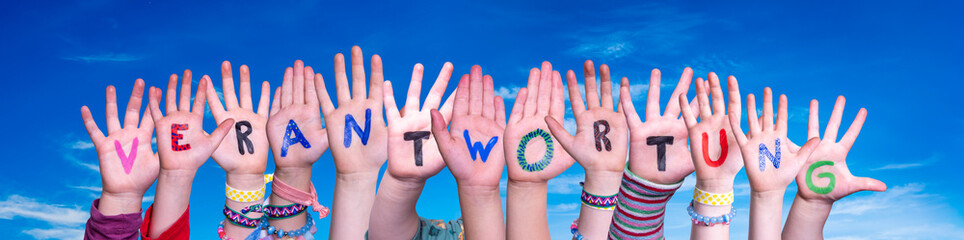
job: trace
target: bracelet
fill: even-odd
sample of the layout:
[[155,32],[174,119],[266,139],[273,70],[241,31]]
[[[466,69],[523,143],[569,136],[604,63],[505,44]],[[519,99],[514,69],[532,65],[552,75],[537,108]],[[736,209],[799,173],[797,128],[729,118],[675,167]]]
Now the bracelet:
[[[225,222],[221,221],[218,226],[217,232],[218,234],[219,239],[224,240],[234,240],[231,238],[226,236],[226,233],[224,229],[224,223]],[[261,234],[261,230],[260,229],[256,229],[250,234],[246,237],[245,236],[245,240],[258,240]]]
[[578,218],[574,220],[570,227],[571,232],[573,235],[573,239],[579,240],[583,240],[584,237],[578,232]]
[[[265,191],[265,185],[262,185],[260,189],[247,191],[234,188],[225,183],[225,193],[227,198],[233,201],[244,203],[252,202],[264,199]],[[271,182],[273,179],[273,174],[264,174],[264,182],[267,183]]]
[[233,224],[246,228],[256,228],[261,222],[261,218],[253,219],[246,216],[233,210],[226,206],[225,205],[223,212],[225,217]]
[[701,215],[695,212],[693,208],[693,202],[691,202],[687,208],[689,214],[694,225],[695,224],[702,224],[705,226],[713,226],[717,224],[729,225],[731,220],[736,214],[736,209],[732,207],[730,213],[721,216],[713,217],[709,217]]
[[292,217],[299,214],[303,212],[307,209],[307,206],[299,204],[292,204],[283,206],[273,205],[266,205],[262,210],[266,218],[271,219],[284,219]]
[[[308,233],[312,233],[313,234],[316,230],[313,220],[310,214],[306,212],[306,224],[302,227],[298,229],[289,231],[285,231],[280,229],[278,229],[272,226],[267,226],[266,230],[268,235],[272,238],[277,239],[281,239],[285,237],[297,238],[302,236]],[[278,236],[276,238],[272,235]]]
[[323,218],[327,216],[329,212],[329,209],[318,202],[317,193],[312,182],[310,184],[310,193],[302,191],[284,183],[281,179],[274,179],[272,185],[273,193],[286,200],[308,206],[311,206],[313,211],[319,212],[319,218]]
[[581,203],[591,208],[601,210],[614,210],[616,204],[617,198],[617,194],[610,195],[606,196],[596,195],[586,192],[583,188],[580,199]]
[[734,197],[733,190],[727,193],[721,194],[707,192],[702,190],[698,188],[694,188],[693,198],[695,202],[706,205],[717,206],[731,205],[734,201]]

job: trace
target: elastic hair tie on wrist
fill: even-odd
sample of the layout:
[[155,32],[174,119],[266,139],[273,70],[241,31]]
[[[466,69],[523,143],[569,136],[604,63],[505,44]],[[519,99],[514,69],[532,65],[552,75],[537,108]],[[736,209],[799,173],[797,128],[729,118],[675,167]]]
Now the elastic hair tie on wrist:
[[329,212],[329,209],[318,202],[317,193],[313,184],[314,183],[308,183],[310,184],[309,188],[310,192],[305,192],[295,188],[285,183],[280,179],[274,179],[272,185],[273,193],[286,200],[296,203],[312,207],[312,211],[319,212],[319,218],[323,218],[327,216]]
[[734,196],[733,191],[726,193],[720,194],[707,192],[698,188],[694,187],[693,199],[697,203],[713,206],[718,206],[731,205],[734,201]]

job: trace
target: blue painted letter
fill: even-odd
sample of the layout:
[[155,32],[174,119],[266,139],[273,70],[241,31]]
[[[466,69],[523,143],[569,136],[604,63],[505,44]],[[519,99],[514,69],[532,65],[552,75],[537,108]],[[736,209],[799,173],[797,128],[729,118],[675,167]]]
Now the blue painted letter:
[[772,162],[774,167],[778,169],[780,166],[781,153],[780,146],[780,139],[778,138],[775,142],[775,154],[771,154],[771,153],[768,149],[764,143],[760,143],[759,148],[760,153],[759,154],[759,167],[760,171],[765,171],[765,160],[768,159]]
[[483,147],[481,142],[472,142],[470,138],[469,131],[464,129],[463,135],[467,146],[469,150],[472,157],[473,161],[476,160],[476,153],[481,156],[482,163],[486,162],[488,156],[490,152],[498,141],[498,137],[496,136],[492,137],[484,147]]
[[370,129],[371,121],[371,108],[366,109],[365,121],[365,125],[364,129],[361,128],[351,114],[346,114],[345,119],[345,130],[344,145],[346,148],[350,147],[352,140],[352,136],[351,132],[353,128],[355,132],[357,132],[361,139],[362,144],[366,145],[369,138]]
[[[310,144],[305,138],[295,122],[294,120],[289,120],[286,130],[280,156],[285,157],[287,153],[289,146],[293,144],[299,143],[305,148],[311,148]],[[294,136],[292,138],[292,132]]]

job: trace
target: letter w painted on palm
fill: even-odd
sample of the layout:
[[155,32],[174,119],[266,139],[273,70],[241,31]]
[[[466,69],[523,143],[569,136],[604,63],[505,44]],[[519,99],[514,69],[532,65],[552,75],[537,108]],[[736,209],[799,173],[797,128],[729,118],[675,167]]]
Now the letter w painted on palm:
[[473,143],[470,137],[468,130],[464,130],[463,135],[465,141],[474,162],[477,159],[476,154],[480,155],[482,162],[485,163],[490,152],[498,141],[498,136],[493,136],[483,148],[482,142],[475,142]]

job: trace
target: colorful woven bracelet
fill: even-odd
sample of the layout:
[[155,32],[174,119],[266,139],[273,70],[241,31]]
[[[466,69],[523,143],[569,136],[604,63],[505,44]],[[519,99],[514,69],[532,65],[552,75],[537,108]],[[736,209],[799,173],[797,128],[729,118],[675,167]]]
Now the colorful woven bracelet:
[[269,219],[284,219],[292,217],[299,214],[303,212],[307,209],[307,205],[295,204],[291,204],[289,205],[280,206],[276,205],[267,205],[263,207],[262,211],[265,217]]
[[578,231],[578,218],[571,223],[570,230],[573,235],[573,239],[579,240],[583,240],[584,237]]
[[581,199],[581,203],[591,208],[602,210],[614,210],[615,208],[617,196],[615,194],[607,196],[594,195],[583,190],[580,199]]
[[[219,239],[224,240],[234,240],[231,238],[229,236],[228,238],[224,229],[224,223],[225,222],[221,221],[218,226],[217,232],[218,234]],[[257,229],[252,232],[252,233],[245,237],[245,240],[257,240],[259,239],[261,234],[261,229]]]
[[235,211],[226,206],[225,206],[223,211],[224,215],[232,224],[247,228],[255,228],[261,223],[261,219],[255,219],[249,218],[243,214]]
[[693,208],[693,202],[691,202],[687,208],[689,214],[694,225],[695,224],[701,224],[705,226],[713,226],[717,224],[729,225],[731,220],[736,214],[736,208],[731,208],[730,213],[721,216],[713,217],[709,217],[701,215],[695,212]]
[[[310,213],[306,212],[306,224],[302,227],[298,229],[289,231],[285,231],[271,226],[266,226],[266,232],[271,238],[280,239],[287,237],[294,238],[300,237],[309,233],[313,234],[316,230],[313,220]],[[276,238],[271,235],[276,235]]]
[[707,192],[702,190],[698,188],[694,188],[693,198],[695,202],[706,205],[717,206],[731,205],[734,201],[734,197],[733,190],[727,193],[721,194]]

